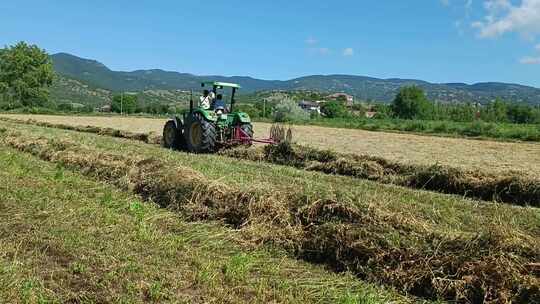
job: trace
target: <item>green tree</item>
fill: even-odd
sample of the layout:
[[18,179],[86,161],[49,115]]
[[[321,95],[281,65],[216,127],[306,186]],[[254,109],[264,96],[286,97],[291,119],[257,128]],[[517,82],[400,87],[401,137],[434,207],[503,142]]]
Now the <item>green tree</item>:
[[534,108],[528,105],[515,103],[513,104],[509,104],[507,109],[508,119],[513,123],[518,123],[522,124],[527,123],[534,123],[536,119],[535,120],[535,115]]
[[112,111],[118,113],[124,113],[131,114],[135,112],[137,108],[137,96],[132,94],[120,94],[114,96],[112,101],[111,108]]
[[343,102],[336,101],[333,101],[325,103],[321,106],[321,111],[326,117],[331,118],[342,118],[347,117],[349,116],[349,112],[347,108],[343,103]]
[[399,92],[396,96],[392,104],[392,110],[395,115],[400,118],[407,119],[426,118],[431,111],[433,106],[428,100],[424,92],[420,87],[416,86],[407,86],[401,88]]
[[481,112],[481,116],[482,120],[490,122],[508,122],[508,105],[504,101],[498,98],[486,106]]
[[49,92],[48,87],[52,84],[54,77],[54,73],[51,61],[47,53],[35,45],[29,45],[24,42],[20,42],[15,45],[0,50],[0,93],[3,97],[4,101],[11,103],[18,103],[24,106],[39,106],[47,103],[49,96]]

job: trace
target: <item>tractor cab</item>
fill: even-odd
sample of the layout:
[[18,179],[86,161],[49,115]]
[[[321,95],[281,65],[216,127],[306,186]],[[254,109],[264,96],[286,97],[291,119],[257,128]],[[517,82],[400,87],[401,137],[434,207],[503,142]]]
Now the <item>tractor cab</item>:
[[240,85],[232,83],[218,82],[207,81],[209,82],[202,82],[201,87],[209,91],[211,99],[208,109],[201,109],[202,104],[199,104],[199,109],[195,109],[192,111],[204,110],[199,112],[203,115],[208,113],[208,119],[213,119],[220,128],[225,130],[230,127],[244,124],[251,123],[250,116],[246,113],[240,112],[236,110],[235,105],[236,101],[235,96],[237,92],[241,87]]
[[[215,111],[217,113],[228,113],[233,112],[233,108],[235,103],[235,96],[237,91],[241,88],[238,84],[221,82],[203,82],[200,87],[207,88],[211,93],[213,99],[210,105],[210,109]],[[224,91],[228,88],[231,88],[231,92],[229,101],[229,105],[224,97],[226,92]]]

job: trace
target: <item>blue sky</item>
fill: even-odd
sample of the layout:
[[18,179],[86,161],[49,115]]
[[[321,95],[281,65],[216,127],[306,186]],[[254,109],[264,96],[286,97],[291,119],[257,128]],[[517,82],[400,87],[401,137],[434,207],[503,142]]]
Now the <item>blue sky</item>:
[[313,74],[349,74],[388,78],[413,78],[436,82],[463,82],[470,83],[488,81],[514,82],[540,87],[540,0],[412,0],[408,1],[306,0],[243,1],[239,0],[175,1],[127,1],[123,0],[109,1],[21,1],[0,1],[0,45],[10,45],[22,40],[37,44],[51,53],[66,52],[83,57],[95,59],[115,70],[129,70],[155,68],[200,74],[243,75],[266,79],[286,79]]

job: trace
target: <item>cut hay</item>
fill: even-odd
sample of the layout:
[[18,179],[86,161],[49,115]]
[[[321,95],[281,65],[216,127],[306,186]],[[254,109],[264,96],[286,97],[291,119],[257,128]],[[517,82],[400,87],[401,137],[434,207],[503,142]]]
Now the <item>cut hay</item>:
[[[490,201],[495,201],[524,206],[540,207],[540,180],[517,172],[510,172],[495,174],[486,172],[465,170],[436,164],[431,166],[421,165],[407,165],[387,160],[383,158],[364,155],[344,154],[328,150],[323,150],[292,144],[288,140],[276,145],[269,145],[262,148],[258,147],[240,147],[219,151],[220,155],[253,161],[262,161],[330,174],[347,176],[418,189],[422,189]],[[152,144],[160,144],[162,137],[155,134],[136,133],[92,126],[76,126],[43,122],[32,120],[22,120],[0,117],[0,120],[89,133],[141,141]],[[274,128],[274,132],[287,136],[284,128]]]
[[[540,279],[532,266],[540,260],[540,239],[511,235],[494,227],[487,233],[466,233],[457,236],[435,231],[429,233],[423,228],[370,208],[363,209],[345,200],[332,200],[304,196],[300,193],[269,190],[242,190],[210,180],[192,169],[157,160],[102,152],[67,141],[32,137],[7,131],[0,135],[1,142],[6,145],[130,190],[148,200],[178,212],[187,218],[195,220],[218,220],[242,231],[252,242],[273,244],[284,247],[292,253],[307,260],[327,264],[337,270],[348,270],[368,281],[390,285],[404,292],[429,299],[444,299],[464,303],[533,303],[540,300]],[[331,160],[330,155],[318,154],[312,158]],[[303,157],[305,161],[314,161],[309,157]],[[398,235],[401,242],[393,241]]]
[[540,207],[540,180],[521,175],[519,172],[510,172],[498,175],[476,171],[470,171],[438,165],[429,166],[415,165],[405,165],[375,157],[356,155],[341,154],[331,151],[319,150],[307,147],[286,143],[282,143],[278,145],[266,146],[262,149],[258,148],[240,148],[222,151],[222,155],[256,161],[264,161],[276,164],[292,166],[298,168],[332,174],[355,177],[417,189],[422,189],[490,201],[496,201],[525,206]]
[[161,136],[153,133],[137,133],[110,128],[106,128],[94,126],[81,126],[65,124],[55,124],[46,122],[38,121],[32,119],[24,120],[14,119],[6,117],[0,117],[0,120],[3,121],[15,123],[20,123],[39,126],[43,127],[54,128],[73,131],[88,133],[127,139],[140,141],[151,144],[161,144]]
[[[302,144],[322,149],[331,149],[340,153],[350,153],[375,156],[397,162],[431,166],[436,163],[446,166],[457,167],[466,170],[478,170],[483,172],[487,171],[497,173],[512,170],[522,171],[525,175],[540,177],[540,143],[512,142],[503,142],[491,140],[478,140],[406,133],[397,133],[381,131],[376,132],[353,129],[334,128],[311,125],[294,125],[294,141]],[[138,116],[100,115],[83,116],[16,114],[5,114],[0,116],[22,120],[32,119],[52,123],[84,126],[88,125],[106,127],[140,133],[150,133],[161,135],[166,118],[147,118]],[[269,133],[272,123],[253,122],[254,133],[263,137]]]

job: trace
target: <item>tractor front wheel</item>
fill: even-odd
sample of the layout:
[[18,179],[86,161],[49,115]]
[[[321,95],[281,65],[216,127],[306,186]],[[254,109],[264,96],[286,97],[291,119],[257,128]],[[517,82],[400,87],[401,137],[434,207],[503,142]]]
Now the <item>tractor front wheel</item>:
[[173,149],[177,150],[181,150],[185,149],[185,142],[184,137],[182,133],[183,129],[182,123],[180,121],[178,127],[177,124],[174,120],[169,120],[165,125],[163,131],[163,136],[162,143],[165,148]]
[[188,151],[195,153],[211,153],[215,152],[216,148],[216,144],[217,134],[216,130],[215,125],[208,121],[198,113],[189,116],[186,123],[184,132]]

